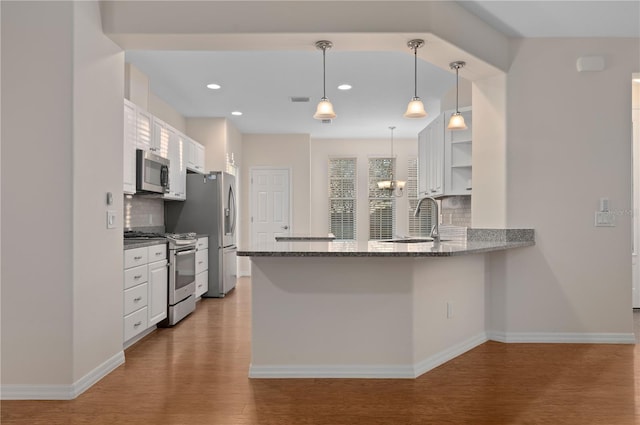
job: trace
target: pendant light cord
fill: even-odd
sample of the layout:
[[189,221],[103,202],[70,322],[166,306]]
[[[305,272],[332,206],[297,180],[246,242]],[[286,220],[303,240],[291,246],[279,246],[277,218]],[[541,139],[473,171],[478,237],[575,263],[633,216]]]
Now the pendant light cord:
[[417,47],[414,47],[414,98],[417,98]]
[[325,58],[326,52],[326,47],[323,47],[323,93],[323,99],[326,99],[326,62]]
[[458,95],[459,85],[459,77],[458,79],[459,68],[460,67],[456,66],[456,113],[459,113],[458,101],[459,93]]

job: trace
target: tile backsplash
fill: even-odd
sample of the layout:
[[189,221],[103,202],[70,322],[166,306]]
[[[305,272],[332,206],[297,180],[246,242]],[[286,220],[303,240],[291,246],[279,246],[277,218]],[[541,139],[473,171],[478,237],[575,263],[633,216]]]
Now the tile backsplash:
[[155,227],[157,229],[160,225],[164,230],[164,200],[160,198],[149,197],[133,195],[124,195],[124,214],[123,221],[125,230]]
[[471,227],[471,196],[464,195],[466,196],[454,196],[443,198],[441,205],[441,210],[442,223],[456,226],[467,227]]

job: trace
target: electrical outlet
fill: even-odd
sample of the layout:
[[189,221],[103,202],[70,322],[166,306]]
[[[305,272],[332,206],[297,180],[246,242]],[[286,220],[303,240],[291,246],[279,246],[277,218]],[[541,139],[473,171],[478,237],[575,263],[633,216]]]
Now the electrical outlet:
[[453,305],[451,302],[447,302],[446,305],[446,311],[447,319],[449,319],[453,317]]

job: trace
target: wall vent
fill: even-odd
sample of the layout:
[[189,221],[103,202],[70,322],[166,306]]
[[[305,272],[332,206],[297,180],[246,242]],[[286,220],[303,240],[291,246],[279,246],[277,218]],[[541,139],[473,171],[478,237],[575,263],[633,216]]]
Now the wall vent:
[[309,97],[299,96],[291,96],[290,99],[292,103],[305,103],[310,101],[310,99]]

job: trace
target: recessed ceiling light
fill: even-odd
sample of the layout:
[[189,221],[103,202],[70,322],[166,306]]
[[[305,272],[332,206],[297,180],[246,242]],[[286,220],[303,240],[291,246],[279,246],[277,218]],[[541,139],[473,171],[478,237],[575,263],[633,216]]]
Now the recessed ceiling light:
[[349,90],[353,87],[351,85],[347,84],[342,84],[337,87],[340,90]]
[[218,84],[212,83],[211,84],[207,84],[207,86],[206,87],[213,90],[217,90],[221,88],[222,87]]
[[235,116],[239,116],[243,115],[243,113],[239,111],[234,111],[230,113]]

